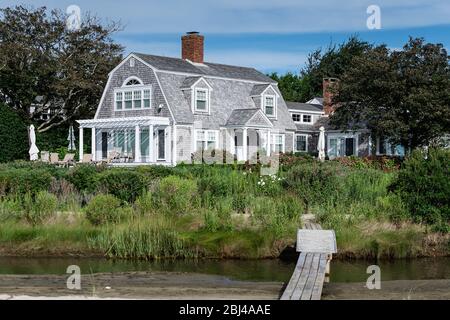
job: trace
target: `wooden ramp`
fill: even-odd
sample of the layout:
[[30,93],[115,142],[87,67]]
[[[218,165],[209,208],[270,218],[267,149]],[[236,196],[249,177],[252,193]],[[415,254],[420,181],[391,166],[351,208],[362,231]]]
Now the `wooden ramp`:
[[297,235],[297,250],[300,254],[298,261],[290,280],[280,300],[320,300],[324,281],[327,273],[328,275],[330,269],[329,265],[332,257],[332,253],[336,253],[336,244],[335,235],[333,230],[323,230],[319,224],[311,222],[307,222],[304,229],[299,229]]

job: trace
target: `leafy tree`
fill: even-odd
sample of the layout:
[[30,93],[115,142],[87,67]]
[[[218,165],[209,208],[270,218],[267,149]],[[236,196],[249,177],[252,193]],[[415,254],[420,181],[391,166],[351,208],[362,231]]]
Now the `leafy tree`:
[[290,101],[305,102],[315,97],[322,96],[322,82],[323,78],[330,77],[340,78],[349,67],[354,57],[361,56],[365,51],[372,47],[368,43],[361,40],[356,36],[352,36],[345,42],[339,45],[331,45],[325,50],[319,49],[309,54],[305,67],[301,69],[299,75],[288,73],[281,76],[275,73],[271,74],[270,77],[278,82],[280,90],[286,100]]
[[28,133],[26,124],[23,121],[16,113],[4,104],[0,102],[0,143],[1,147],[0,154],[0,162],[6,162],[18,159],[26,159],[28,152]]
[[105,26],[96,18],[86,13],[78,30],[72,31],[66,28],[66,17],[62,12],[54,10],[49,13],[45,7],[32,10],[21,6],[16,7],[0,9],[0,99],[27,120],[31,118],[30,109],[33,103],[38,102],[34,115],[38,116],[49,108],[57,110],[49,119],[41,123],[37,129],[42,132],[69,122],[74,118],[91,117],[94,113],[107,79],[107,74],[121,60],[122,47],[112,41],[111,35],[121,27],[115,22]]
[[356,129],[365,126],[375,135],[387,137],[394,144],[401,144],[409,151],[415,148],[428,145],[434,140],[449,132],[450,124],[450,76],[449,57],[442,44],[425,43],[424,39],[410,39],[401,51],[391,51],[384,45],[373,48],[367,48],[363,55],[354,57],[348,69],[342,76],[333,102],[339,105],[335,113],[331,118],[331,123],[343,129]]

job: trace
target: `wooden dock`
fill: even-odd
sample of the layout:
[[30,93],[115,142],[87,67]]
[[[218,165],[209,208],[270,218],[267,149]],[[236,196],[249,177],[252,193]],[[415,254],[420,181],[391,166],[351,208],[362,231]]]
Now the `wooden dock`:
[[289,282],[284,292],[281,297],[281,300],[320,300],[323,286],[326,276],[330,271],[330,262],[332,258],[332,253],[336,253],[336,244],[335,235],[333,230],[323,230],[319,224],[312,222],[305,222],[305,229],[299,229],[297,235],[297,250],[300,254],[296,266]]

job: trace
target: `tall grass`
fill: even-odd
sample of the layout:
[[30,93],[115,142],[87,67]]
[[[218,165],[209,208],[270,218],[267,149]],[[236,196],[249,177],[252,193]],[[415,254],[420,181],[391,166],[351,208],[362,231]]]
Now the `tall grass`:
[[89,239],[90,246],[96,249],[100,249],[110,257],[130,259],[143,259],[147,260],[165,258],[185,258],[194,257],[195,253],[190,250],[183,239],[180,236],[170,225],[167,220],[161,218],[157,219],[138,219],[123,225],[103,228],[99,234]]

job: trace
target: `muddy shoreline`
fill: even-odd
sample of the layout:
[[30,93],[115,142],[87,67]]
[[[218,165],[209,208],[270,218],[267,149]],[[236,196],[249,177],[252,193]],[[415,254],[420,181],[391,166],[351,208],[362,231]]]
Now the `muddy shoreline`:
[[[181,299],[269,300],[279,299],[286,283],[278,282],[259,282],[231,280],[227,277],[201,274],[169,272],[127,272],[125,273],[103,273],[82,275],[81,282],[81,290],[69,290],[66,286],[67,276],[51,275],[0,275],[0,300],[19,299]],[[386,299],[391,300],[420,299],[441,299],[450,300],[450,279],[436,280],[405,280],[383,281],[381,290],[370,290],[366,288],[364,283],[325,283],[323,291],[322,300],[349,299]]]

